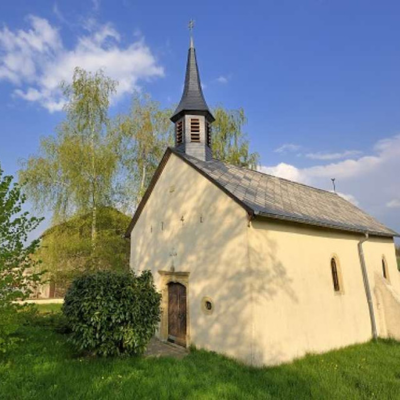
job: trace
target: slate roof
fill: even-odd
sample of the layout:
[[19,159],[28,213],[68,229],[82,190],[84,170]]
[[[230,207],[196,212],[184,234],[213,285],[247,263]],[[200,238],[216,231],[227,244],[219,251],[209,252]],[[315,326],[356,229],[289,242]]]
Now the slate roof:
[[368,233],[372,235],[392,237],[400,235],[386,227],[375,219],[354,205],[337,194],[245,168],[231,165],[218,160],[204,161],[195,158],[174,149],[169,150],[175,154],[193,167],[213,182],[244,207],[247,211],[255,216],[266,217],[353,232]]
[[199,72],[196,57],[196,52],[192,42],[189,49],[186,70],[186,74],[184,88],[181,100],[171,119],[174,123],[180,118],[184,111],[194,111],[203,113],[207,115],[211,122],[215,120],[208,107],[204,97],[201,85]]

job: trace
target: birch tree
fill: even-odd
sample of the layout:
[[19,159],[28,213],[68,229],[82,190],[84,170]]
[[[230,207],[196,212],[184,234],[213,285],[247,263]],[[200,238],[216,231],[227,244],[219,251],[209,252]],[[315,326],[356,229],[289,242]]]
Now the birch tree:
[[[128,113],[119,115],[111,121],[108,116],[110,98],[115,91],[117,83],[104,75],[102,71],[93,74],[76,67],[71,85],[63,85],[64,93],[67,101],[65,106],[66,118],[57,128],[54,135],[41,139],[39,152],[24,162],[20,174],[20,180],[28,197],[40,211],[49,210],[53,213],[53,225],[62,223],[76,216],[91,215],[90,243],[91,247],[91,268],[100,269],[98,253],[98,229],[99,207],[113,207],[121,211],[134,211],[144,194],[155,171],[167,147],[174,145],[174,127],[170,120],[173,110],[164,108],[147,95],[135,94]],[[216,120],[213,124],[212,133],[212,143],[214,157],[235,165],[256,168],[259,158],[258,154],[249,152],[249,142],[243,130],[246,120],[243,109],[235,110],[227,110],[220,106],[213,110]]]
[[213,109],[215,120],[212,126],[212,143],[213,157],[231,164],[249,168],[256,169],[259,162],[259,154],[255,152],[251,153],[249,150],[249,141],[246,135],[243,131],[243,126],[247,123],[247,119],[242,108],[235,110],[226,110],[221,105]]
[[51,209],[53,213],[53,222],[58,223],[66,220],[73,215],[91,213],[91,239],[93,266],[95,266],[95,260],[97,241],[97,214],[99,206],[107,206],[112,204],[114,178],[118,170],[118,159],[112,137],[108,131],[109,120],[108,111],[111,96],[115,91],[116,83],[104,75],[102,71],[93,74],[76,67],[71,85],[64,84],[63,89],[67,100],[65,108],[66,120],[59,126],[55,137],[51,136],[41,140],[39,154],[30,157],[24,164],[20,174],[20,179],[28,196],[40,210]]
[[[133,99],[132,105],[129,113],[118,117],[114,123],[115,137],[119,138],[121,167],[124,169],[126,178],[122,185],[123,199],[135,209],[144,194],[166,148],[174,145],[174,127],[170,120],[172,109],[163,109],[158,102],[151,100],[150,96],[136,94]],[[212,144],[214,157],[223,161],[236,165],[255,169],[259,161],[259,154],[249,152],[249,142],[243,128],[247,121],[243,109],[233,110],[227,110],[220,106],[212,110],[216,119],[212,126]]]
[[125,199],[135,208],[142,197],[167,147],[173,145],[173,125],[169,119],[172,114],[172,110],[168,109],[162,109],[159,104],[151,99],[149,95],[134,94],[131,108],[127,114],[121,115],[117,118],[115,126],[116,134],[119,139],[120,147],[120,155],[121,165],[125,172],[126,179],[124,185]]

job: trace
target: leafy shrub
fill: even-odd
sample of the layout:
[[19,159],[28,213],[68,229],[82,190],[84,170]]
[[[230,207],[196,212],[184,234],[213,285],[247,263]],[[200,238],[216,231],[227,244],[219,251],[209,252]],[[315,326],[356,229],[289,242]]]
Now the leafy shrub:
[[28,306],[16,303],[16,300],[25,300],[32,292],[32,290],[40,281],[42,275],[34,272],[40,261],[36,261],[32,258],[38,247],[39,243],[38,239],[27,245],[28,234],[37,228],[41,220],[30,216],[28,212],[23,212],[23,205],[26,197],[21,193],[21,189],[17,184],[13,184],[13,176],[3,176],[3,172],[0,167],[0,353],[4,353],[10,350],[20,340],[16,334],[23,320],[22,311],[27,310]]
[[145,350],[148,343],[155,331],[156,326],[160,319],[160,307],[161,295],[156,291],[151,271],[145,271],[139,276],[135,276],[132,272],[120,273],[108,271],[103,271],[92,274],[87,274],[75,279],[67,292],[62,310],[65,315],[72,330],[71,340],[80,350],[87,351],[97,355],[110,356],[125,354],[140,354]]

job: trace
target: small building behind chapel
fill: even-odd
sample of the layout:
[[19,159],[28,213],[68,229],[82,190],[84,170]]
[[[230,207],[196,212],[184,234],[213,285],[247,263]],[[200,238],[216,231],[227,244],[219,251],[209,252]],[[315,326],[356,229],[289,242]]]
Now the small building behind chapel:
[[222,162],[212,157],[212,125],[214,118],[206,103],[201,87],[195,49],[191,40],[188,56],[184,89],[181,101],[171,119],[175,126],[175,147],[167,149],[149,187],[135,213],[127,233],[131,243],[130,265],[133,271],[152,270],[157,288],[162,294],[162,317],[157,333],[158,338],[184,346],[192,345],[224,354],[253,365],[271,365],[290,361],[311,352],[318,353],[379,337],[400,338],[400,275],[397,269],[394,240],[397,234],[337,194]]

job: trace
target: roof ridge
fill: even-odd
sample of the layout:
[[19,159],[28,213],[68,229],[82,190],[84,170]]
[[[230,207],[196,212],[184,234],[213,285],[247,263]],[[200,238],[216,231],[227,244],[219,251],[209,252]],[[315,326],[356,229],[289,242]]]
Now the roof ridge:
[[207,161],[203,161],[207,163],[214,161],[220,162],[225,165],[236,168],[241,169],[260,174],[260,175],[274,178],[295,184],[295,185],[299,185],[306,188],[318,191],[332,195],[337,197],[339,200],[344,201],[350,204],[359,211],[363,214],[373,219],[381,225],[387,227],[382,222],[371,216],[359,207],[348,200],[342,196],[341,196],[336,192],[326,190],[318,188],[298,182],[285,178],[279,177],[275,175],[269,174],[256,170],[251,169],[247,167],[231,164],[224,161],[212,158],[214,159]]
[[242,166],[238,166],[221,161],[222,160],[212,159],[218,161],[223,163],[223,164],[247,170],[251,172],[255,172],[262,175],[267,176],[288,182],[318,191],[330,194],[336,196],[339,200],[344,201],[350,204],[363,214],[373,219],[381,225],[387,227],[383,223],[367,213],[358,206],[348,200],[342,196],[341,196],[336,192],[326,190],[318,188],[288,179],[265,173],[257,170],[253,170],[249,168]]
[[[273,218],[333,229],[350,232],[367,232],[372,235],[386,237],[400,236],[399,234],[347,200],[335,193],[313,187],[244,167],[231,164],[215,159],[204,161],[188,155],[172,147],[168,147],[133,217],[126,234],[127,238],[135,225],[152,191],[168,160],[171,153],[178,157],[193,168],[245,209],[251,218],[257,215],[262,217]],[[296,209],[285,209],[281,197],[272,199],[277,206],[272,208],[265,203],[261,204],[255,200],[255,195],[247,199],[242,192],[238,193],[228,187],[213,173],[213,169],[205,168],[214,162],[216,165],[216,170],[222,170],[221,166],[228,169],[225,173],[237,176],[238,171],[246,170],[260,174],[274,179],[276,185],[283,180],[302,186],[308,190],[317,190],[321,192],[338,195],[334,199],[339,199],[343,204],[334,204],[332,195],[327,203],[323,201],[310,205],[301,195],[302,204]],[[344,214],[337,214],[335,210],[332,211],[332,204],[342,207]],[[324,222],[317,218],[314,211],[325,214]],[[363,214],[354,213],[354,208]],[[229,167],[234,169],[237,171],[229,171]],[[278,210],[283,209],[284,215]],[[312,207],[313,213],[308,209]]]

